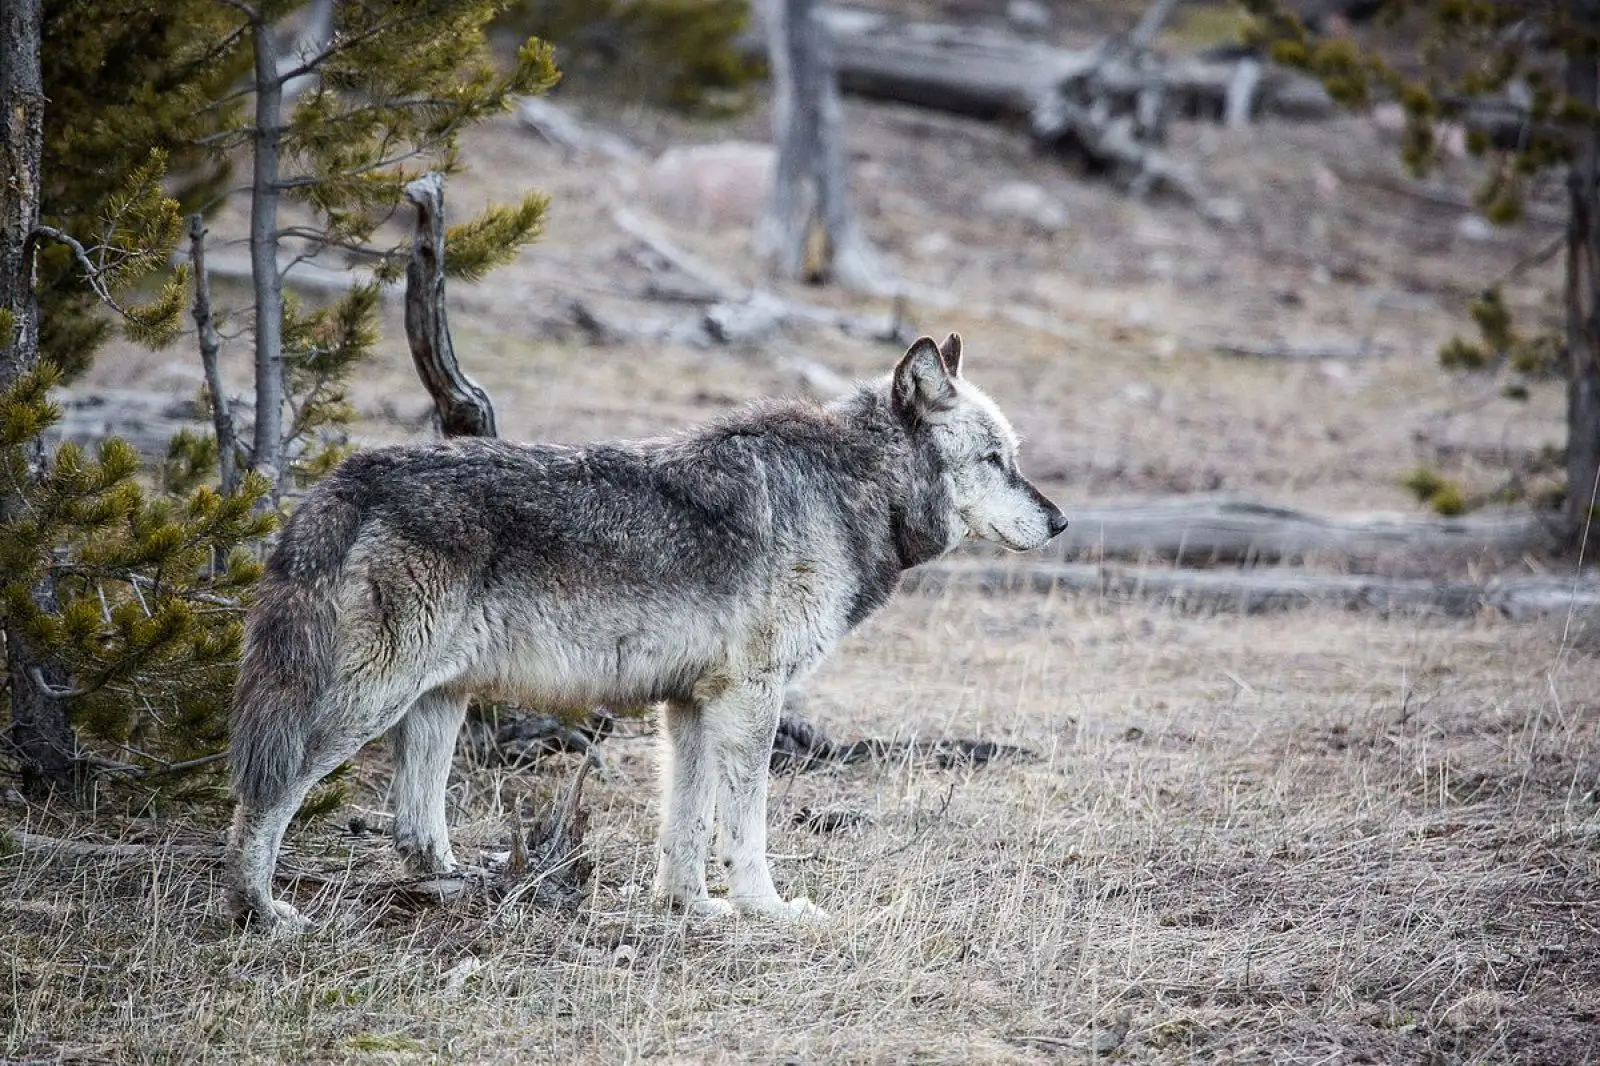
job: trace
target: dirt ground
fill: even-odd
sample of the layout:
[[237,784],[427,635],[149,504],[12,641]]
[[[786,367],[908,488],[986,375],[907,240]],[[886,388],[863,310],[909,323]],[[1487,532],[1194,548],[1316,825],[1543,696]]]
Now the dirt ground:
[[[816,681],[808,711],[835,736],[980,737],[1028,747],[1037,757],[955,769],[907,758],[774,778],[773,865],[783,891],[810,896],[834,917],[817,929],[678,921],[650,910],[655,738],[644,721],[604,744],[612,772],[588,786],[594,893],[575,914],[477,902],[415,910],[384,902],[369,886],[399,874],[386,843],[344,831],[352,816],[382,829],[386,754],[373,750],[355,768],[352,806],[292,833],[291,860],[336,876],[297,891],[314,931],[279,941],[235,933],[221,912],[215,864],[162,852],[129,862],[75,861],[34,851],[0,857],[0,1031],[0,1062],[622,1063],[1600,1062],[1600,665],[1562,618],[1531,625],[1306,610],[1282,615],[1185,614],[1136,602],[969,593],[905,594],[851,639]],[[1453,160],[1421,196],[1395,163],[1395,140],[1368,117],[1231,130],[1179,123],[1172,144],[1239,220],[1211,223],[1185,205],[1135,202],[1031,155],[1017,130],[847,100],[853,184],[866,231],[905,278],[951,296],[949,309],[911,302],[915,326],[966,334],[971,377],[999,398],[1026,437],[1024,465],[1061,503],[1216,490],[1322,511],[1419,509],[1398,481],[1421,462],[1488,492],[1515,461],[1562,439],[1560,387],[1535,381],[1525,405],[1498,399],[1501,382],[1439,371],[1436,347],[1463,326],[1464,300],[1560,234],[1547,223],[1483,235],[1442,199],[1471,191],[1472,164]],[[598,348],[561,322],[573,297],[659,314],[638,296],[653,270],[611,212],[634,204],[644,165],[553,148],[508,117],[468,136],[452,212],[538,186],[554,197],[547,237],[485,283],[451,289],[452,328],[463,364],[493,394],[506,436],[567,440],[663,432],[751,397],[800,388],[762,352],[624,343]],[[453,838],[463,859],[506,848],[508,810],[543,806],[575,768],[569,755],[533,773],[463,767],[451,784]],[[427,418],[391,300],[382,351],[354,386],[361,441],[415,436]],[[712,124],[566,98],[649,155],[678,143],[766,138],[764,111]],[[111,349],[95,365],[94,383],[193,391],[189,352]],[[976,209],[984,191],[1010,179],[1038,182],[1066,205],[1069,223],[1053,235]],[[896,350],[822,329],[795,330],[781,342],[847,376],[887,371]],[[1385,358],[1284,363],[1217,354],[1229,342],[1381,343]],[[757,279],[746,230],[665,225],[674,239],[738,278]],[[129,819],[124,839],[219,843],[221,824]],[[1548,318],[1559,266],[1534,267],[1507,289],[1517,310]],[[9,804],[3,820],[56,836],[84,835],[71,816]],[[788,295],[869,313],[888,301],[796,287]],[[806,811],[838,812],[852,828],[820,835],[803,826]],[[1005,310],[1022,309],[1050,328],[1022,327]],[[237,208],[212,228],[240,234]]]

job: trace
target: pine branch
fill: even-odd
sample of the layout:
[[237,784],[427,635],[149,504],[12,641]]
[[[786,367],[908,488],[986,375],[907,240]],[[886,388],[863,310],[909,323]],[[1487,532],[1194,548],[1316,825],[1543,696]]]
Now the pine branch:
[[315,73],[331,59],[343,52],[348,51],[403,25],[416,18],[398,18],[379,22],[364,31],[339,40],[296,66],[278,72],[278,86],[296,78]]
[[118,303],[105,286],[102,275],[102,268],[94,263],[84,245],[71,235],[53,227],[42,224],[35,226],[28,239],[28,247],[24,253],[24,263],[32,263],[32,250],[37,243],[36,238],[45,237],[52,239],[68,247],[83,268],[86,280],[97,297],[108,306],[130,322],[139,322],[138,317]]
[[33,664],[29,669],[29,675],[38,690],[50,698],[56,700],[63,700],[79,698],[89,694],[91,690],[80,687],[65,687],[53,685],[46,680],[41,667]]

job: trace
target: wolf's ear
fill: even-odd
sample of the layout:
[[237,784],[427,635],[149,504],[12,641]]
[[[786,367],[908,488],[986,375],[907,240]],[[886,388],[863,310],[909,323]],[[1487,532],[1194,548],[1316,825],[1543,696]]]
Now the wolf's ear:
[[957,379],[961,376],[962,360],[962,340],[960,334],[952,332],[939,347],[941,357],[950,376]]
[[955,386],[940,349],[930,337],[922,337],[913,344],[899,362],[894,372],[891,390],[892,407],[903,418],[918,420],[952,409],[955,402]]

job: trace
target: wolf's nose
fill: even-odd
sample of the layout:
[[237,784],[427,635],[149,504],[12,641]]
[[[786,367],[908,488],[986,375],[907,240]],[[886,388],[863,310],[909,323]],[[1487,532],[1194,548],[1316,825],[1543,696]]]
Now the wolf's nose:
[[1061,511],[1057,510],[1051,516],[1049,522],[1049,531],[1052,538],[1060,534],[1068,528],[1068,520]]

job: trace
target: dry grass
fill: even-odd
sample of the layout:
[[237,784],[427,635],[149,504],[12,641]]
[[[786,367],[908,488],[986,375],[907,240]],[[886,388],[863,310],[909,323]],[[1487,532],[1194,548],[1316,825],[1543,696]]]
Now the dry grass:
[[[779,883],[817,899],[836,919],[823,930],[679,923],[650,911],[652,739],[612,740],[614,775],[589,797],[597,872],[591,903],[575,916],[477,904],[402,912],[329,887],[301,899],[321,924],[301,940],[235,934],[221,917],[212,865],[172,860],[120,866],[16,856],[0,860],[0,983],[12,1005],[0,1029],[0,1059],[87,1061],[1038,1062],[1081,1059],[1098,1045],[1119,1061],[1596,1061],[1600,983],[1600,671],[1552,630],[1310,613],[1272,617],[1191,616],[1085,600],[904,597],[817,680],[813,710],[837,734],[985,735],[1034,747],[1041,759],[959,771],[914,764],[859,766],[773,782],[774,849]],[[504,805],[560,785],[561,766],[539,779],[474,770],[453,783],[458,851],[504,846]],[[393,869],[385,845],[320,826],[295,836],[299,862],[378,877]],[[800,807],[861,811],[868,824],[843,836],[816,836],[790,824]],[[358,803],[380,806],[376,775],[361,775]]]

